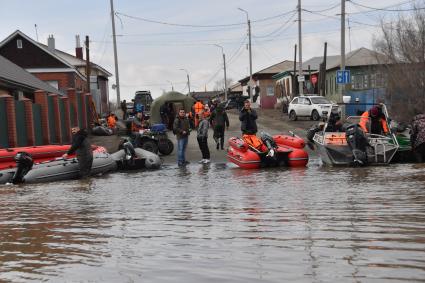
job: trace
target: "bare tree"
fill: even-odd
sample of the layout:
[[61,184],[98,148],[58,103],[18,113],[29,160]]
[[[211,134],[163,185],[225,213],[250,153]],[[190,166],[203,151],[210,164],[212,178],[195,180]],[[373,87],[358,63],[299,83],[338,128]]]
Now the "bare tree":
[[387,90],[387,98],[391,103],[391,113],[393,117],[402,121],[409,121],[414,115],[425,111],[425,11],[423,8],[425,5],[425,1],[422,0],[414,5],[412,13],[408,15],[399,15],[396,21],[390,24],[381,22],[381,34],[374,41],[375,50],[385,55],[385,62],[381,62],[388,81]]
[[[216,81],[213,89],[215,91],[223,91],[223,93],[225,89],[224,78],[223,79]],[[233,82],[233,79],[231,78],[227,78],[227,87],[228,89]]]

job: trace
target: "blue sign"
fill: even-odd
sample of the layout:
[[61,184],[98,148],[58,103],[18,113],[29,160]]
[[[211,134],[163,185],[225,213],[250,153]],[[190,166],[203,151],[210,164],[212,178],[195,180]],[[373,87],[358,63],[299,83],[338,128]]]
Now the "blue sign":
[[340,70],[336,72],[336,83],[339,84],[347,84],[351,83],[351,79],[350,70]]

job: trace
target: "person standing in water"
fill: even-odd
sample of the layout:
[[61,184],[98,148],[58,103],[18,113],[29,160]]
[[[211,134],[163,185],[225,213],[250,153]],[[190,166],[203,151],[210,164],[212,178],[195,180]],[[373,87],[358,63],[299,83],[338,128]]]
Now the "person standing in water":
[[92,149],[87,137],[88,135],[87,131],[78,127],[74,127],[71,129],[72,135],[72,143],[70,148],[67,153],[63,154],[63,158],[67,158],[67,157],[75,152],[77,157],[79,169],[79,174],[80,178],[87,178],[90,174],[93,161],[93,154]]

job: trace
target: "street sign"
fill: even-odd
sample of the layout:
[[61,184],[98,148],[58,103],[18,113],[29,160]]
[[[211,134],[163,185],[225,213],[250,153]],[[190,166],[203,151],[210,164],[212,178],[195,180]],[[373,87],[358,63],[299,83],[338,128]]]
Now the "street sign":
[[298,76],[298,82],[304,82],[305,81],[305,77],[303,74],[302,76]]
[[339,84],[347,84],[351,83],[351,79],[350,70],[338,70],[336,74],[336,83]]
[[314,86],[316,84],[318,80],[317,75],[312,75],[311,77],[311,81]]

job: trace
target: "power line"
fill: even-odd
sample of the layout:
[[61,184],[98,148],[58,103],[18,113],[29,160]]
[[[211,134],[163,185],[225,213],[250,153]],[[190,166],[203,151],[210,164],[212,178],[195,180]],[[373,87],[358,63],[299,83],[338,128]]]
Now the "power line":
[[276,33],[282,30],[293,18],[296,14],[296,12],[294,12],[288,20],[283,23],[280,27],[273,31],[265,35],[255,36],[252,37],[256,38],[263,38],[271,36]]
[[[237,49],[236,50],[230,57],[230,58],[227,62],[227,66],[231,66],[230,65],[233,61],[234,60],[238,57],[239,57],[241,53],[240,52],[241,49],[244,45],[246,41],[247,37],[246,35],[241,42],[241,43]],[[206,85],[210,83],[219,73],[222,69],[222,66],[219,66],[218,70],[212,75],[204,85]],[[239,54],[239,55],[236,54],[240,53]]]
[[[353,7],[359,12],[354,12],[346,13],[351,15],[358,14],[364,14],[371,13],[380,12],[380,10],[359,10],[359,8],[360,6],[353,5]],[[410,0],[406,1],[395,4],[388,6],[380,8],[382,9],[388,9],[394,7],[398,7],[407,4],[415,2],[415,0]],[[349,0],[348,2],[350,2]]]
[[[226,27],[237,26],[241,26],[246,24],[245,22],[231,23],[226,24],[210,25],[203,25],[187,24],[173,23],[162,21],[144,18],[142,17],[134,16],[119,12],[117,12],[114,14],[119,15],[136,20],[144,21],[146,22],[165,25],[171,26],[186,27],[210,28],[217,27]],[[284,16],[293,12],[295,11],[293,10],[286,12],[277,15],[250,21],[253,22],[262,22],[270,20]]]
[[[309,13],[314,14],[327,18],[336,19],[334,20],[339,20],[341,19],[335,16],[328,15],[319,13],[320,12],[315,12],[305,9],[301,9],[304,11]],[[351,22],[356,23],[360,25],[375,27],[380,27],[380,25],[369,24],[360,22],[353,20],[351,20]]]
[[425,9],[425,7],[421,7],[405,9],[395,9],[379,8],[367,6],[359,3],[354,2],[354,1],[351,0],[347,2],[349,2],[353,4],[354,5],[362,7],[368,9],[376,11],[396,12],[403,12],[412,11],[421,10]]
[[338,3],[328,8],[320,10],[312,10],[313,12],[317,12],[321,13],[319,12],[324,12],[332,10],[340,6],[341,4],[342,3]]

